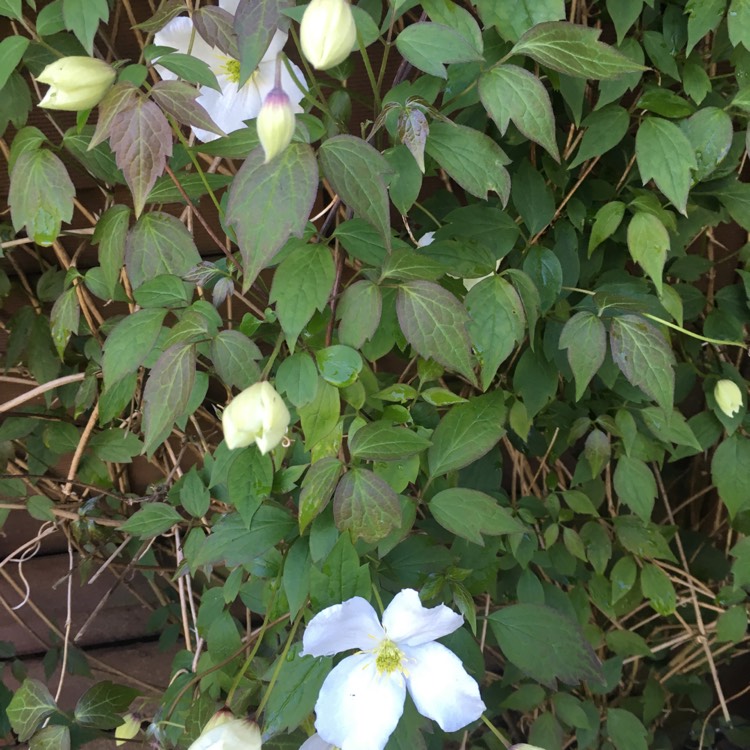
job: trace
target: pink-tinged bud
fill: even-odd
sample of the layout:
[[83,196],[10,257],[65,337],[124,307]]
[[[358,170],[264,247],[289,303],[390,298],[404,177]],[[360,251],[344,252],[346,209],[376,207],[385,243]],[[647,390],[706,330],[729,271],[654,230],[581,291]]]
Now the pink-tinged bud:
[[127,741],[136,737],[140,729],[141,719],[132,713],[128,713],[123,716],[124,721],[115,730],[116,746],[124,745]]
[[51,86],[38,106],[54,110],[79,111],[90,109],[99,103],[114,82],[116,75],[115,70],[105,62],[94,58],[83,56],[73,56],[60,59],[46,66],[37,79],[40,82]]
[[310,63],[318,70],[325,70],[341,63],[349,56],[356,42],[356,27],[350,4],[345,0],[311,0],[305,11],[301,22],[300,37],[302,52]]
[[742,408],[743,402],[742,394],[739,387],[732,380],[726,379],[721,379],[716,384],[714,390],[714,397],[719,408],[727,417],[732,418]]
[[289,96],[282,89],[277,87],[271,90],[264,100],[256,122],[257,132],[265,154],[265,164],[287,148],[291,141],[295,128],[295,117]]
[[204,728],[201,734],[190,746],[188,750],[261,750],[261,735],[257,724],[247,719],[241,719],[234,717],[228,709],[222,709],[214,715]]

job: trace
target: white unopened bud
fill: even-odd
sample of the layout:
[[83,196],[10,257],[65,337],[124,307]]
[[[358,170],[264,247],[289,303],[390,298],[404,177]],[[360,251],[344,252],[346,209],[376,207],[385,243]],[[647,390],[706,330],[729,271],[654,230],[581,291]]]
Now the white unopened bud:
[[264,100],[256,122],[257,132],[265,154],[265,163],[269,162],[277,155],[285,150],[290,143],[295,129],[295,117],[289,96],[280,88],[273,88]]
[[732,380],[726,379],[721,379],[716,384],[714,390],[714,397],[719,408],[727,417],[732,418],[741,408],[743,403],[742,394],[738,386]]
[[260,731],[257,724],[249,720],[236,718],[227,709],[222,709],[209,721],[199,737],[191,744],[188,750],[260,750],[262,744]]
[[100,102],[115,80],[115,70],[105,62],[91,57],[81,56],[71,56],[62,58],[46,66],[36,80],[50,86],[39,106],[53,110],[80,111],[90,109]]
[[353,13],[347,0],[311,0],[305,11],[301,22],[300,39],[303,54],[316,69],[323,70],[333,67],[344,61],[350,54],[356,42],[356,28]]
[[140,730],[141,722],[140,718],[130,713],[128,713],[123,716],[124,721],[115,730],[116,747],[124,744],[129,740],[135,738],[139,731]]
[[270,383],[265,381],[256,383],[243,391],[230,402],[224,410],[222,420],[225,442],[230,449],[245,447],[255,442],[262,454],[266,454],[282,441],[289,424],[290,415],[285,403]]

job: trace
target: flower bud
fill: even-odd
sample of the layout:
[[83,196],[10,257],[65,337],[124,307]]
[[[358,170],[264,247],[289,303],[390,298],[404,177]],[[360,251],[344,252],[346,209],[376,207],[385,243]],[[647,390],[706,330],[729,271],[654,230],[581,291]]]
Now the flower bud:
[[230,402],[224,410],[222,420],[225,441],[229,449],[245,447],[255,442],[261,453],[265,454],[278,445],[284,436],[289,425],[290,415],[285,403],[270,383],[264,381],[256,383],[243,391]]
[[741,391],[734,381],[727,379],[721,379],[716,384],[714,390],[714,397],[719,408],[727,417],[732,418],[741,409],[743,402]]
[[257,724],[249,720],[236,718],[227,709],[223,709],[214,715],[204,728],[201,734],[190,746],[188,750],[261,750],[261,735]]
[[124,721],[115,730],[116,747],[124,744],[129,740],[135,738],[139,731],[140,730],[141,722],[140,718],[131,713],[128,713],[123,716]]
[[78,111],[90,109],[99,103],[115,80],[115,70],[105,62],[94,58],[82,56],[72,56],[60,59],[46,66],[37,79],[40,82],[51,86],[38,106],[55,110]]
[[264,100],[256,122],[257,132],[265,154],[265,163],[269,162],[277,155],[286,149],[290,143],[295,130],[295,117],[289,96],[280,88],[273,88]]
[[301,22],[300,39],[303,54],[316,69],[323,70],[333,67],[344,61],[352,51],[357,39],[354,17],[349,3],[345,0],[311,0],[305,11]]

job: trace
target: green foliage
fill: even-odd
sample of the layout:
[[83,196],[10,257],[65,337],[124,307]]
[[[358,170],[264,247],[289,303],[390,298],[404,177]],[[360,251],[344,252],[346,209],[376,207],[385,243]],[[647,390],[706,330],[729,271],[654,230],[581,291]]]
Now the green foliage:
[[[750,129],[750,3],[746,0],[360,0],[352,5],[359,39],[347,60],[323,72],[296,67],[303,1],[265,0],[190,8],[195,37],[179,51],[160,43],[160,31],[187,7],[164,0],[149,18],[148,3],[0,0],[0,14],[14,29],[0,44],[0,128],[10,184],[0,257],[4,379],[21,393],[0,402],[0,527],[11,512],[66,531],[85,580],[105,562],[157,588],[152,623],[166,649],[176,642],[171,682],[162,695],[145,695],[107,680],[87,687],[70,710],[60,708],[47,687],[8,660],[15,690],[0,682],[0,731],[33,749],[77,750],[92,740],[110,741],[128,711],[152,725],[137,741],[185,750],[224,703],[237,715],[256,715],[269,747],[297,749],[311,731],[320,688],[340,657],[300,657],[300,636],[315,613],[359,595],[381,609],[402,589],[415,588],[426,606],[447,604],[468,624],[443,640],[479,683],[486,719],[449,736],[409,701],[387,748],[500,747],[500,741],[545,750],[638,750],[682,747],[691,732],[708,749],[749,730],[724,682],[730,663],[747,645],[750,495],[746,349],[750,253],[738,228],[750,230],[746,161]],[[25,121],[38,92],[28,84],[56,57],[119,51],[132,9],[143,57],[115,64],[119,77],[92,114]],[[289,429],[269,450],[223,440],[221,416],[232,396],[267,380],[287,406]],[[275,80],[276,29],[290,30],[278,71],[286,91],[290,75],[304,87],[291,144],[267,163],[256,117]],[[245,425],[252,434],[271,432],[275,415],[256,401]],[[739,387],[739,406],[731,415],[713,391],[721,379]],[[68,642],[69,672],[81,654]]]

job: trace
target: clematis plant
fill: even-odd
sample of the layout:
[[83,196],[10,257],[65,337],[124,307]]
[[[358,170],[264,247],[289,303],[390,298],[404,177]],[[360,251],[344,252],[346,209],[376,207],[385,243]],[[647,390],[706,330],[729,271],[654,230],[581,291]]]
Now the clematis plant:
[[382,750],[402,715],[407,688],[420,714],[436,721],[444,731],[455,731],[478,719],[485,709],[476,681],[467,673],[457,655],[435,640],[459,629],[464,618],[444,605],[424,608],[415,589],[405,589],[396,595],[384,612],[381,624],[373,607],[363,598],[355,597],[318,613],[310,622],[304,635],[302,656],[330,656],[355,648],[358,652],[342,660],[325,679],[315,707],[316,717],[315,726],[321,739],[344,750]]
[[[156,33],[154,40],[156,45],[170,47],[181,53],[187,53],[205,62],[215,75],[221,91],[205,86],[201,87],[197,103],[203,106],[218,126],[227,134],[245,127],[245,121],[256,118],[259,114],[264,101],[276,84],[276,62],[287,40],[287,33],[276,31],[269,47],[254,73],[243,86],[239,86],[240,62],[207,43],[198,34],[190,18],[178,17],[169,22],[162,30]],[[307,92],[296,83],[306,81],[300,68],[289,61],[290,67],[294,73],[294,78],[285,65],[281,65],[279,86],[288,96],[293,113],[301,113],[303,109],[300,103]],[[214,141],[219,135],[193,126],[194,135],[203,142]],[[219,7],[233,15],[236,11],[240,0],[220,0]],[[178,78],[175,74],[157,63],[156,68],[163,79],[172,80]]]

